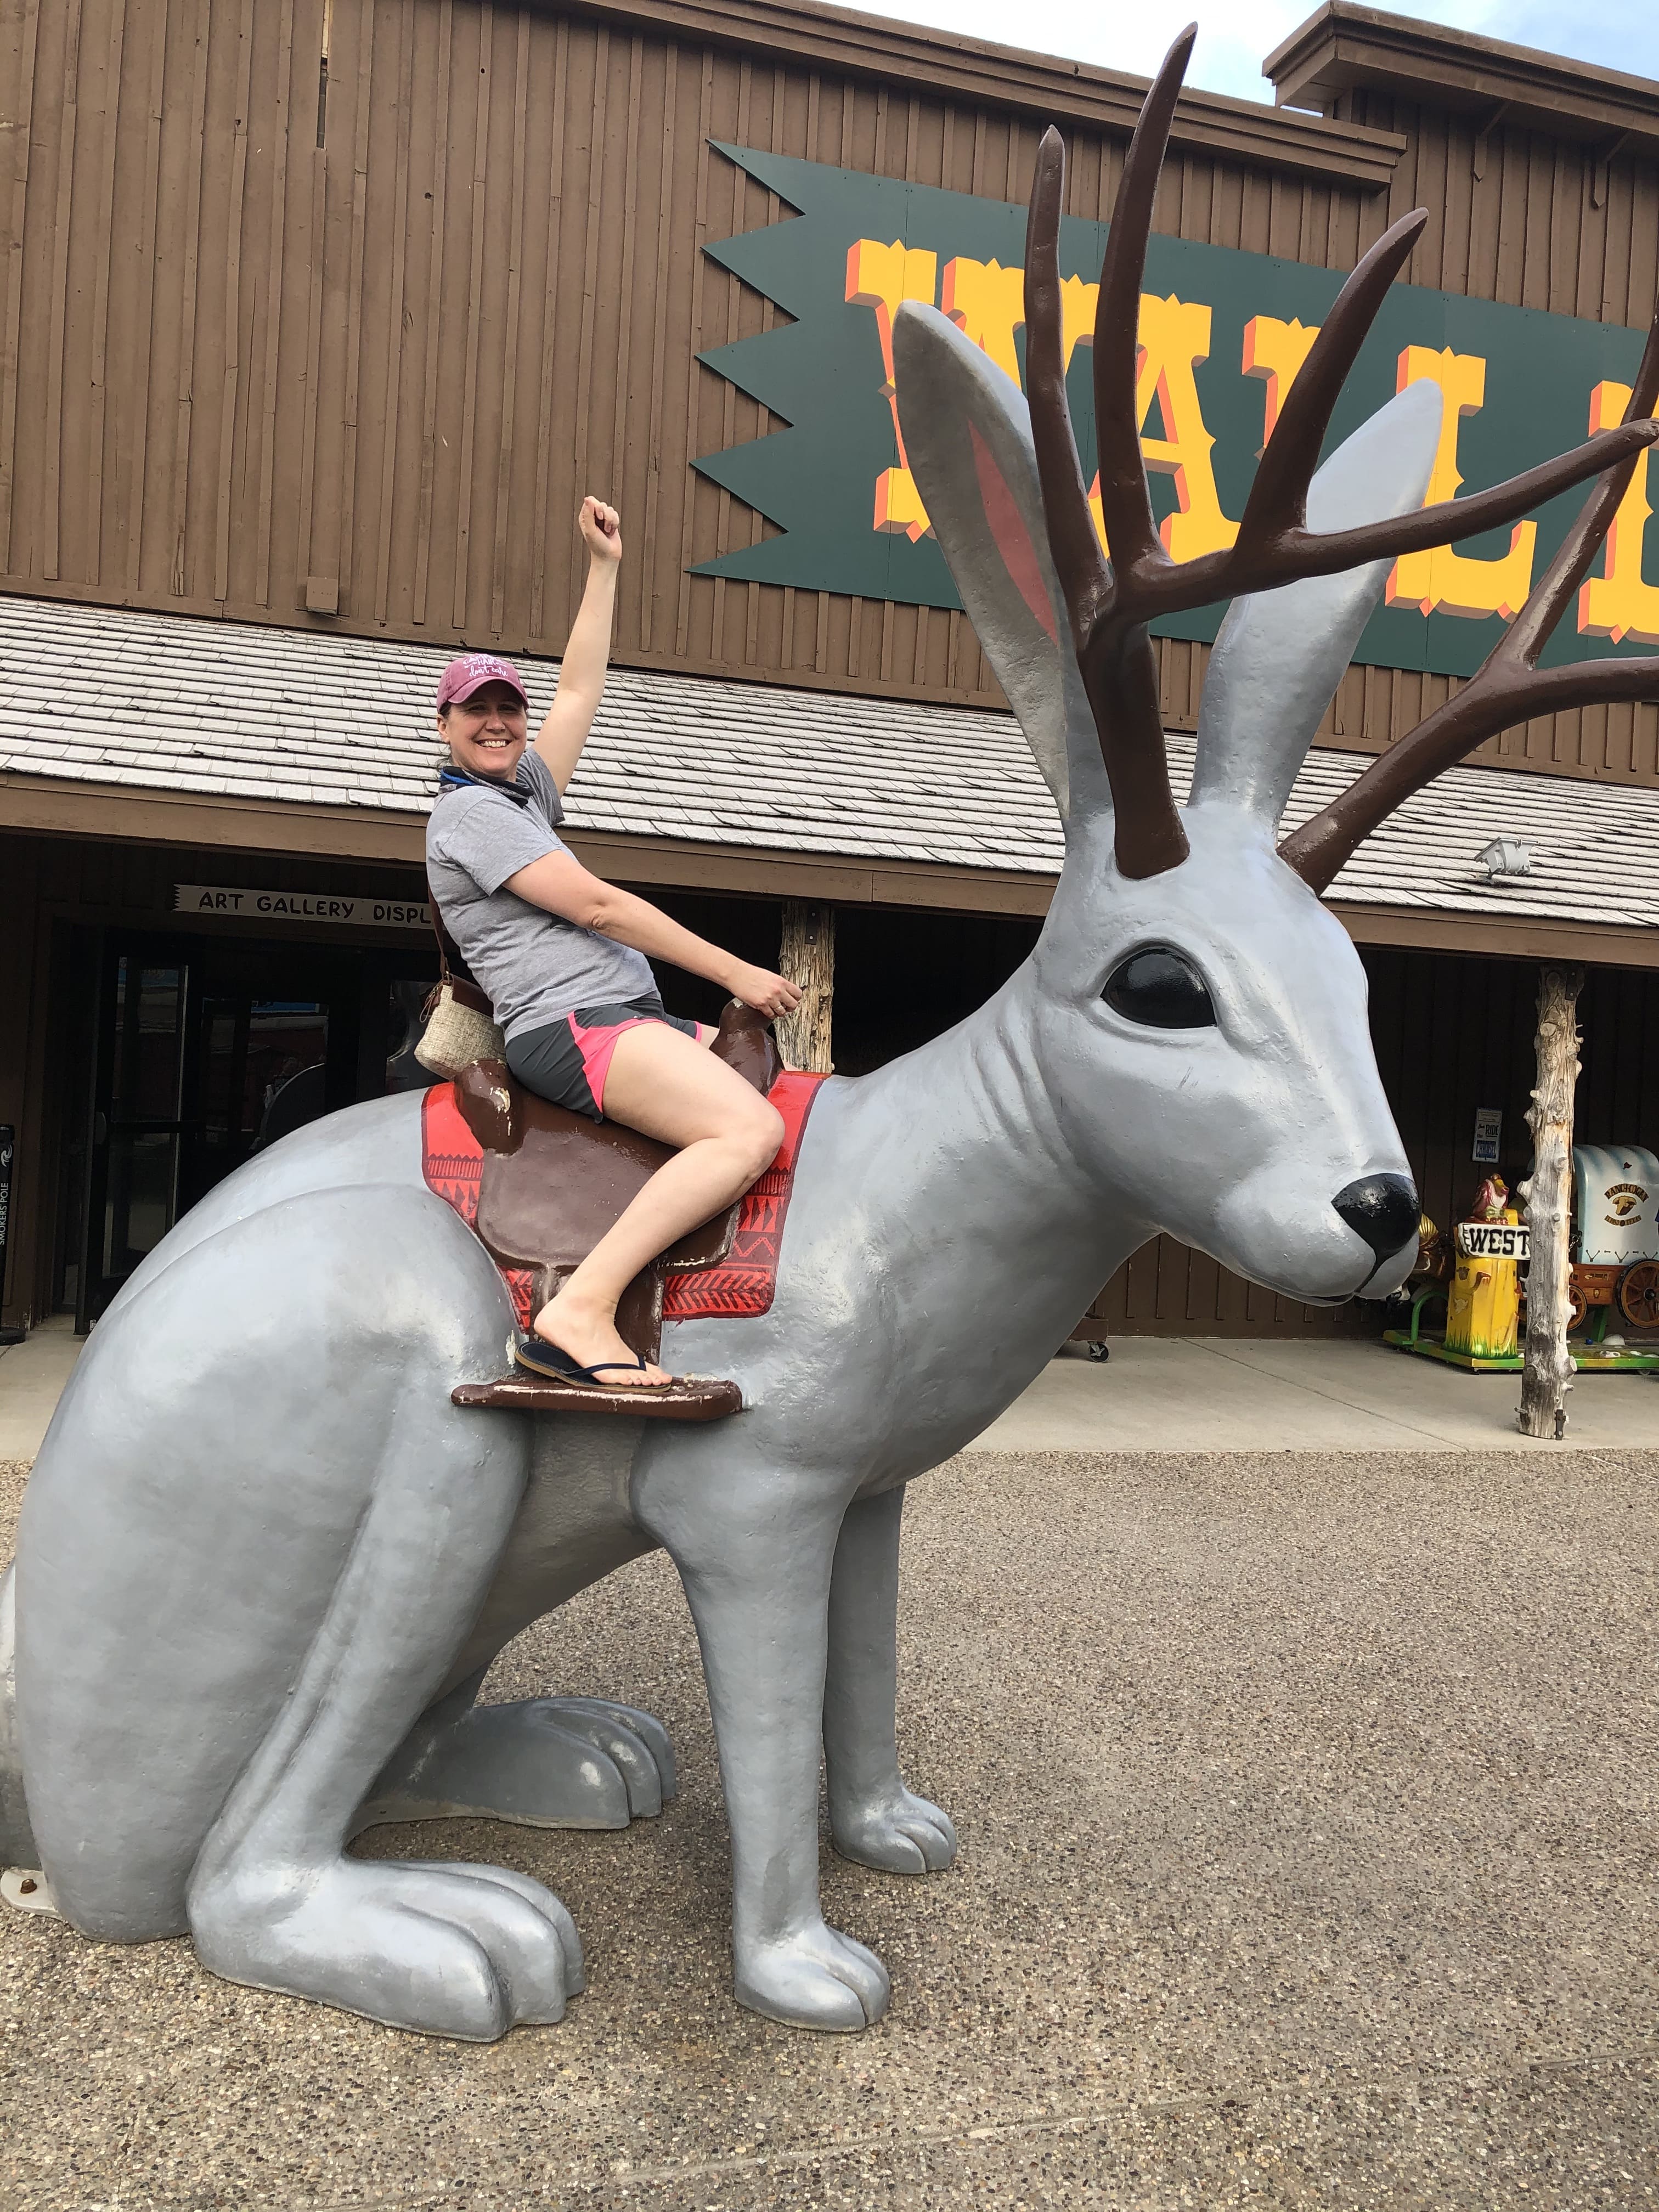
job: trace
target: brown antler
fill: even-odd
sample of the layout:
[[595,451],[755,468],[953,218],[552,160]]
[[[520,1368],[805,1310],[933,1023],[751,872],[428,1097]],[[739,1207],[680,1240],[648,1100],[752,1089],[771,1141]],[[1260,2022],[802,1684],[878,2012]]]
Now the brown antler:
[[1124,582],[1164,554],[1152,520],[1134,404],[1139,287],[1152,204],[1174,106],[1197,27],[1191,25],[1173,46],[1141,110],[1117,193],[1101,277],[1095,331],[1096,411],[1101,492],[1115,568],[1109,569],[1091,514],[1066,392],[1058,242],[1064,183],[1064,145],[1052,126],[1041,143],[1029,209],[1024,287],[1028,394],[1048,533],[1113,797],[1115,855],[1121,872],[1134,878],[1160,873],[1184,861],[1189,849],[1170,786],[1153,653],[1144,618],[1133,612]]
[[1385,294],[1427,219],[1422,210],[1401,220],[1369,251],[1346,283],[1280,409],[1231,548],[1181,563],[1170,558],[1153,522],[1135,403],[1139,301],[1157,185],[1195,26],[1176,40],[1143,105],[1118,190],[1101,272],[1093,352],[1100,492],[1110,567],[1093,527],[1066,401],[1058,247],[1064,179],[1063,143],[1051,128],[1040,146],[1028,220],[1025,284],[1028,394],[1048,533],[1113,794],[1117,866],[1127,877],[1146,877],[1180,864],[1188,849],[1170,787],[1148,623],[1159,617],[1447,543],[1513,520],[1571,486],[1633,456],[1659,435],[1659,426],[1632,421],[1489,491],[1346,531],[1316,534],[1306,529],[1306,495],[1337,396]]
[[[1364,770],[1345,792],[1283,842],[1279,854],[1315,890],[1324,891],[1364,837],[1406,799],[1487,738],[1532,716],[1589,704],[1659,697],[1659,656],[1577,662],[1540,672],[1535,663],[1601,547],[1628,487],[1637,457],[1632,456],[1607,470],[1514,622],[1472,679]],[[1656,313],[1625,413],[1626,425],[1651,414],[1659,398],[1659,317]]]

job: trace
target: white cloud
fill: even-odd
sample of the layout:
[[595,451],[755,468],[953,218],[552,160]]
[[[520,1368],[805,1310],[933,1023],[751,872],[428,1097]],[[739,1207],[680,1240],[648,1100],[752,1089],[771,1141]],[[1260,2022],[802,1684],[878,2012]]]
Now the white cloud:
[[[945,30],[1144,75],[1153,73],[1171,40],[1197,12],[1200,29],[1188,80],[1198,87],[1269,102],[1273,89],[1260,75],[1261,61],[1311,14],[1309,0],[1234,0],[1199,11],[1192,0],[1120,0],[1104,8],[1091,0],[1024,0],[1015,15],[1002,0],[853,0],[872,12]],[[1601,0],[1595,9],[1566,7],[1556,0],[1420,0],[1409,12],[1421,20],[1476,32],[1638,74],[1659,76],[1659,14],[1647,0]]]

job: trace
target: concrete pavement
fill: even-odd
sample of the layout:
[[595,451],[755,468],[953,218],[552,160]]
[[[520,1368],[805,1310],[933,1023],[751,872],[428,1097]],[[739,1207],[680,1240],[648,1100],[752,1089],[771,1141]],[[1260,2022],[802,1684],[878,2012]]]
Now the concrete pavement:
[[[1514,1427],[1518,1376],[1462,1373],[1374,1342],[1125,1337],[1113,1340],[1109,1362],[1099,1365],[1069,1350],[979,1439],[974,1449],[1016,1451],[1415,1450],[1442,1448],[1559,1451],[1562,1446],[1521,1437]],[[81,1346],[64,1316],[46,1323],[23,1345],[0,1352],[0,1460],[32,1460]],[[1582,1376],[1570,1394],[1567,1446],[1575,1449],[1646,1449],[1659,1445],[1659,1380],[1637,1375]]]
[[595,2212],[1169,2212],[1272,2207],[1322,2212],[1623,2212],[1659,2201],[1659,1727],[1654,1628],[1659,1579],[1654,1455],[1379,1452],[964,1455],[916,1486],[907,1515],[899,1737],[909,1780],[958,1818],[963,1855],[951,1873],[915,1881],[823,1859],[830,1916],[885,1955],[896,1987],[889,2018],[858,2039],[809,2038],[741,2013],[729,1995],[726,1839],[691,1622],[665,1560],[636,1562],[509,1648],[487,1694],[601,1689],[659,1711],[675,1731],[684,1794],[659,1820],[603,1836],[448,1822],[371,1832],[366,1854],[495,1860],[543,1879],[571,1906],[586,1942],[590,1986],[562,2024],[478,2048],[419,2039],[207,1978],[184,1941],[100,1947],[55,1921],[0,1912],[0,2203],[29,2212],[343,2212],[343,2207],[595,2208]]
[[72,1371],[83,1341],[74,1335],[71,1317],[60,1315],[37,1326],[23,1343],[0,1348],[0,1462],[31,1461],[37,1451],[61,1393]]
[[[1520,1376],[1461,1371],[1373,1341],[1125,1337],[1111,1340],[1109,1361],[1098,1365],[1071,1352],[1050,1364],[1028,1391],[978,1439],[974,1449],[1097,1451],[1422,1450],[1449,1446],[1482,1450],[1561,1451],[1563,1445],[1521,1436],[1515,1428]],[[1659,1445],[1659,1380],[1639,1374],[1579,1376],[1569,1394],[1566,1445],[1575,1449],[1650,1449]]]

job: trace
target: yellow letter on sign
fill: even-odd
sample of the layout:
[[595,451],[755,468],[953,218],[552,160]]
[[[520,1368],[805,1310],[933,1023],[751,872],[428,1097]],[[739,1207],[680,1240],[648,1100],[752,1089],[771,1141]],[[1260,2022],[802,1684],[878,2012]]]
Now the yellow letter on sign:
[[[958,256],[947,263],[942,274],[942,311],[1017,383],[1022,380],[1014,334],[1024,325],[1024,269],[1016,265],[1005,269],[994,260],[986,264]],[[1067,368],[1078,343],[1091,343],[1099,286],[1076,276],[1061,280],[1063,362]]]
[[1263,379],[1267,386],[1264,406],[1263,447],[1272,435],[1281,407],[1320,331],[1321,325],[1304,326],[1297,319],[1289,321],[1259,314],[1249,320],[1243,332],[1242,366],[1244,375]]
[[1194,378],[1195,367],[1209,356],[1212,315],[1209,306],[1143,295],[1139,302],[1137,417],[1144,426],[1155,393],[1163,419],[1164,438],[1141,437],[1146,469],[1174,478],[1178,510],[1164,519],[1159,532],[1170,556],[1179,562],[1232,547],[1238,526],[1221,512],[1211,459],[1213,440],[1204,425]]
[[940,305],[944,313],[1018,384],[1021,375],[1013,334],[1024,324],[1024,271],[1020,267],[1002,268],[994,259],[987,264],[957,256],[945,265]]
[[[1145,294],[1139,300],[1135,406],[1146,471],[1174,479],[1178,507],[1160,526],[1161,540],[1172,558],[1180,562],[1232,546],[1238,526],[1221,511],[1211,459],[1214,441],[1204,424],[1194,376],[1195,367],[1208,358],[1212,312],[1208,306]],[[1097,532],[1105,542],[1097,473],[1088,495]],[[1146,435],[1145,426],[1155,398],[1162,417],[1164,436]]]
[[933,252],[859,239],[848,250],[845,297],[849,303],[867,305],[875,310],[884,373],[883,392],[891,410],[900,465],[884,471],[876,484],[874,527],[878,531],[902,531],[915,542],[931,526],[906,459],[896,398],[892,345],[892,322],[900,305],[908,301],[934,303],[938,261]]
[[1092,346],[1099,289],[1098,284],[1073,276],[1060,281],[1063,358],[1064,368],[1069,370],[1075,347],[1080,343]]
[[[1646,643],[1659,643],[1659,587],[1643,580],[1643,556],[1645,525],[1652,511],[1647,495],[1650,452],[1643,449],[1607,536],[1603,576],[1587,579],[1579,590],[1578,631],[1607,637],[1616,642],[1630,638]],[[1620,424],[1631,398],[1631,388],[1610,380],[1597,384],[1590,395],[1589,423],[1590,434]]]
[[[1386,596],[1389,605],[1415,605],[1425,616],[1435,611],[1477,618],[1496,614],[1511,620],[1530,590],[1537,525],[1528,520],[1513,526],[1509,551],[1492,560],[1463,556],[1446,545],[1401,556],[1389,580]],[[1439,385],[1445,398],[1440,440],[1425,504],[1432,504],[1451,499],[1462,481],[1457,465],[1458,422],[1484,404],[1485,358],[1411,345],[1398,356],[1397,391],[1425,378]]]

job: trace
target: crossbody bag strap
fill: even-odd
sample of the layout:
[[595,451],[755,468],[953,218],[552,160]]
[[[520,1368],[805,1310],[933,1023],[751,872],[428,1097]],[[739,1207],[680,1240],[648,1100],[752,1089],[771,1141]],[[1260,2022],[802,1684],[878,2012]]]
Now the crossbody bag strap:
[[465,961],[442,920],[440,904],[428,871],[428,913],[439,952],[441,985],[448,987],[455,1001],[492,1021],[495,1018],[493,1003],[472,979]]

